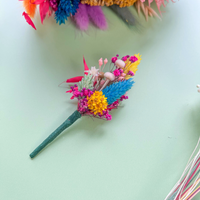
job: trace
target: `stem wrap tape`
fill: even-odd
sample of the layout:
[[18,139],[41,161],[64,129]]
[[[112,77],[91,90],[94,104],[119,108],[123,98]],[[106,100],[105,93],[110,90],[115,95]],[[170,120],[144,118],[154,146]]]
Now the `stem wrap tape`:
[[81,115],[77,110],[62,124],[51,134],[30,154],[30,157],[33,158],[41,151],[50,143],[57,137],[67,128],[70,126],[77,120],[81,117]]

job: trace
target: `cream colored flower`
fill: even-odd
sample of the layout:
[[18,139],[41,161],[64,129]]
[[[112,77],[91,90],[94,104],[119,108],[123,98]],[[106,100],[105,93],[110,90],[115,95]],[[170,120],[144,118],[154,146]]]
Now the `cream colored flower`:
[[98,73],[99,69],[96,69],[95,65],[94,67],[91,67],[91,70],[84,71],[87,72],[92,75],[94,76],[92,77],[97,76],[98,76]]

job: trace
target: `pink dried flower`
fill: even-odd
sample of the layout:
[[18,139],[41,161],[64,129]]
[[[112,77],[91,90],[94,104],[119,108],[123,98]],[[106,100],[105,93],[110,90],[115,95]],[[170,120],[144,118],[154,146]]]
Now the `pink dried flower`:
[[120,101],[122,101],[126,99],[129,99],[127,98],[129,97],[124,95],[120,97]]
[[83,114],[89,111],[88,108],[88,103],[86,102],[88,102],[87,98],[83,98],[85,99],[79,99],[78,103],[78,107],[77,110],[82,114]]
[[121,76],[124,77],[128,74],[122,73]]
[[119,100],[117,100],[111,104],[107,107],[109,111],[110,110],[115,109],[119,106]]
[[121,58],[123,59],[121,60],[126,61],[127,60],[127,56],[125,56]]
[[103,65],[103,61],[101,57],[99,60],[99,66],[101,67]]
[[112,119],[112,116],[110,115],[108,110],[104,110],[102,114],[100,113],[98,113],[98,115],[101,119],[105,119],[110,120]]
[[82,93],[78,91],[74,91],[73,94],[75,97],[79,97],[81,94]]
[[112,120],[112,115],[107,114],[106,117],[107,120]]
[[116,77],[119,76],[120,76],[121,72],[117,69],[116,68],[113,72],[113,73]]
[[115,62],[117,59],[117,57],[112,57],[111,59],[112,63],[116,63]]
[[129,61],[133,62],[132,63],[137,61],[139,59],[135,56],[131,56],[129,60]]
[[121,75],[118,79],[118,81],[120,81],[124,80],[124,77],[122,76]]
[[134,72],[130,71],[127,73],[127,75],[134,76]]
[[104,60],[104,64],[105,66],[108,62],[107,58],[105,59]]
[[91,95],[92,94],[94,93],[89,89],[87,89],[83,88],[81,92],[83,95],[84,96],[86,97]]

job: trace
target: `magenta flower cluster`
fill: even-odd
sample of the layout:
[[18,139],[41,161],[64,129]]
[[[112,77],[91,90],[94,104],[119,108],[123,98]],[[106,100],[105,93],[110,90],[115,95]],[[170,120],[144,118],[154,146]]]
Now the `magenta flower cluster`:
[[85,112],[89,112],[88,107],[88,102],[87,98],[83,98],[85,99],[79,99],[78,103],[78,107],[77,110],[82,114],[87,113]]
[[93,93],[94,92],[89,89],[87,89],[83,88],[81,92],[81,97],[85,96],[86,98],[88,96],[89,97],[93,94]]
[[70,87],[72,89],[69,91],[67,91],[73,94],[74,95],[70,98],[72,99],[77,98],[78,100],[78,106],[77,110],[82,114],[89,112],[88,107],[88,101],[86,97],[90,97],[93,93],[94,92],[89,89],[85,89],[84,87],[81,91],[78,91],[78,88],[76,84],[75,85]]
[[110,110],[111,110],[118,107],[119,105],[119,100],[116,100],[116,101],[109,105],[108,108]]
[[49,0],[49,3],[53,10],[56,11],[57,11],[59,2],[59,0]]
[[112,57],[111,59],[112,63],[115,63],[117,59],[117,57]]
[[129,60],[129,61],[133,62],[132,63],[137,61],[139,59],[135,56],[131,56]]
[[124,95],[120,97],[120,101],[122,101],[128,99],[128,98],[129,97]]
[[123,72],[123,70],[121,69],[115,69],[113,72],[113,73],[116,77],[121,75]]
[[75,89],[78,88],[78,85],[76,84],[73,85],[75,86],[71,86],[70,89],[73,91],[77,90]]
[[123,57],[122,58],[123,61],[127,61],[127,59],[131,56],[127,55]]
[[100,113],[99,116],[99,117],[103,119],[104,118],[108,119],[106,120],[111,120],[112,119],[112,115],[110,115],[108,110],[103,111],[103,112],[102,116]]
[[116,63],[114,62],[118,59],[119,55],[117,54],[116,56],[111,58],[111,62],[114,63]]
[[125,56],[121,58],[123,59],[121,60],[126,61],[128,59],[127,56]]
[[94,92],[89,89],[87,89],[83,88],[82,91],[78,91],[77,87],[76,86],[78,85],[74,85],[74,87],[72,86],[70,87],[72,91],[73,95],[73,99],[75,97],[79,99],[85,97],[83,96],[88,97],[86,96],[90,97],[93,93]]
[[[132,63],[137,61],[139,59],[135,56],[131,56],[131,57],[128,55],[127,55],[123,57],[122,58],[123,61],[127,61],[128,57],[130,59],[128,60],[132,62]],[[116,63],[114,62],[119,58],[117,58],[119,55],[117,53],[116,57],[112,57],[111,59],[112,63]]]
[[127,73],[127,75],[134,76],[134,72],[130,71]]

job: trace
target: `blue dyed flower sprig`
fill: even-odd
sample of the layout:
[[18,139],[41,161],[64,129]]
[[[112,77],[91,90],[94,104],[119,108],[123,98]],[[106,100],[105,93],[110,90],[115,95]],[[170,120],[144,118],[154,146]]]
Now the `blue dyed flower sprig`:
[[69,14],[74,15],[77,11],[79,4],[80,0],[60,0],[59,5],[58,3],[57,9],[55,13],[55,18],[57,23],[59,23],[59,25],[66,22],[64,21],[68,19],[67,18],[71,15]]
[[72,95],[71,99],[76,98],[78,103],[76,111],[61,125],[42,143],[30,154],[30,157],[33,158],[44,148],[51,142],[63,131],[74,123],[78,119],[83,116],[89,116],[102,119],[111,120],[112,118],[110,113],[112,110],[117,108],[124,99],[128,99],[127,92],[134,85],[133,77],[138,69],[137,67],[141,60],[141,57],[139,54],[132,56],[127,55],[119,59],[119,55],[117,55],[111,59],[113,66],[111,70],[107,72],[104,72],[104,68],[108,61],[109,60],[100,58],[99,63],[99,68],[94,66],[89,69],[83,57],[84,69],[84,76],[79,76],[72,78],[66,80],[67,83],[77,83],[69,89],[66,93],[71,93]]

